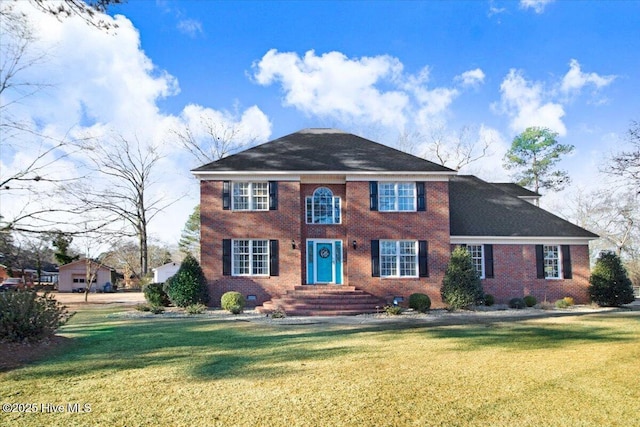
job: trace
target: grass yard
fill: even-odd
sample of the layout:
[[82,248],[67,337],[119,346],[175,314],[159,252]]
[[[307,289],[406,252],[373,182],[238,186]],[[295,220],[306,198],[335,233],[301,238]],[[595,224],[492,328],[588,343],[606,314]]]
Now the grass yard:
[[[267,325],[245,322],[209,319],[130,319],[107,317],[108,309],[80,311],[60,332],[71,340],[46,358],[19,369],[0,374],[0,394],[2,403],[36,404],[37,413],[0,413],[0,425],[7,426],[393,426],[627,426],[640,425],[640,311],[614,312],[478,325],[422,326]],[[86,402],[91,412],[73,412],[69,409],[81,409]],[[53,413],[58,405],[64,405],[64,412]],[[65,406],[79,402],[76,408]]]

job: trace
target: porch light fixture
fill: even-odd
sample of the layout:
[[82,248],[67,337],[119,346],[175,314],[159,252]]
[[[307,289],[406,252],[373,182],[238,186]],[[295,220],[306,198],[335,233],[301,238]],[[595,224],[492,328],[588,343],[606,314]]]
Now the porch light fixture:
[[296,245],[295,239],[294,241],[292,238],[291,243],[292,249],[294,249],[295,250],[297,246]]
[[352,246],[354,250],[357,249],[357,244],[356,240],[353,240],[352,242]]

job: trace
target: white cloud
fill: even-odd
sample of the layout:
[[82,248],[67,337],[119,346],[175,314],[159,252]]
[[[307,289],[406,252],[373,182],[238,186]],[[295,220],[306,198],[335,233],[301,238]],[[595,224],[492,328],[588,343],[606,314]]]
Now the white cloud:
[[467,71],[456,77],[456,81],[460,83],[464,86],[476,87],[484,83],[485,75],[483,71],[479,68],[475,68],[477,69]]
[[583,73],[580,65],[578,61],[572,58],[569,64],[570,69],[563,78],[560,88],[562,92],[568,94],[580,92],[585,86],[590,85],[594,86],[596,90],[609,85],[618,77],[614,75],[602,76],[594,72],[590,73]]
[[410,123],[429,121],[440,115],[446,114],[452,103],[461,93],[461,89],[481,84],[485,74],[479,69],[467,71],[454,79],[460,87],[429,87],[430,71],[428,65],[415,74],[406,74],[402,63],[396,58],[386,55],[372,57],[350,58],[339,52],[329,52],[319,56],[313,51],[308,51],[302,57],[292,52],[279,52],[273,48],[253,64],[253,77],[258,84],[266,86],[279,83],[284,93],[284,104],[295,108],[309,115],[336,120],[350,125],[354,123],[376,125],[402,130]]
[[535,13],[539,14],[543,13],[546,6],[556,0],[520,0],[520,7],[524,9],[533,9]]
[[178,21],[177,25],[177,29],[181,32],[187,35],[192,38],[196,37],[203,34],[203,30],[202,23],[198,20],[192,19],[182,19]]
[[330,52],[317,57],[314,51],[308,51],[302,58],[295,53],[281,53],[274,49],[266,53],[259,62],[254,63],[254,77],[257,83],[265,86],[275,83],[280,83],[285,93],[285,105],[293,106],[307,114],[340,119],[341,121],[360,120],[383,123],[388,126],[396,124],[404,125],[405,120],[403,112],[409,101],[407,94],[397,90],[384,90],[379,87],[393,83],[402,73],[402,64],[396,59],[388,56],[366,57],[352,60],[339,52]]
[[[42,90],[11,106],[12,113],[16,119],[35,124],[39,132],[51,137],[51,141],[89,134],[108,144],[107,135],[115,133],[149,146],[159,146],[165,154],[149,196],[153,199],[165,195],[172,197],[184,196],[150,222],[150,234],[168,242],[177,242],[182,226],[198,200],[198,184],[188,170],[194,166],[193,161],[172,139],[170,130],[178,128],[199,113],[206,114],[217,120],[236,124],[244,133],[243,138],[261,141],[268,139],[272,128],[268,118],[256,105],[233,113],[218,111],[202,106],[189,105],[177,116],[165,114],[158,107],[159,100],[179,93],[178,80],[164,70],[158,69],[141,48],[139,33],[129,20],[122,16],[103,18],[118,23],[117,31],[108,33],[95,29],[74,15],[62,21],[34,9],[28,2],[16,2],[14,7],[25,13],[38,32],[39,40],[33,47],[39,51],[48,52],[47,60],[25,70],[22,76],[26,81],[49,83]],[[50,146],[48,142],[24,133],[20,139],[11,141],[16,151],[8,149],[3,135],[3,148],[0,153],[0,179],[28,162],[35,153]],[[59,162],[55,162],[44,172],[47,178],[61,178],[80,175],[82,158],[75,154]],[[9,204],[3,192],[2,215],[10,214],[6,208]],[[12,94],[5,90],[2,102],[10,101]]]
[[550,101],[549,96],[545,91],[542,83],[527,81],[524,77],[522,71],[511,69],[500,86],[501,98],[498,110],[510,117],[510,127],[512,131],[518,133],[531,126],[543,126],[557,132],[563,137],[566,133],[566,128],[562,120],[565,113],[563,106],[559,103]]

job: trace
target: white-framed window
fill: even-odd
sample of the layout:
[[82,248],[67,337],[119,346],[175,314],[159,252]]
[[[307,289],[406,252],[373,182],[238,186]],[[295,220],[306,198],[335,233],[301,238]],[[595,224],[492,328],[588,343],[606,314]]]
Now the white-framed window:
[[399,211],[416,211],[416,186],[415,182],[380,182],[378,185],[378,210],[390,212]]
[[260,211],[269,209],[269,190],[267,182],[232,182],[232,210],[247,211]]
[[250,275],[261,276],[269,275],[269,240],[232,240],[232,271],[234,276]]
[[331,190],[325,187],[318,187],[311,196],[306,197],[306,224],[341,224],[341,202],[339,197],[335,197],[331,191]]
[[562,278],[561,265],[561,253],[560,246],[556,245],[543,245],[544,263],[544,274],[545,278],[550,279],[557,279]]
[[470,255],[474,266],[476,270],[479,274],[481,278],[485,278],[484,263],[484,245],[467,245],[466,248]]
[[418,241],[413,241],[380,240],[380,277],[418,277]]

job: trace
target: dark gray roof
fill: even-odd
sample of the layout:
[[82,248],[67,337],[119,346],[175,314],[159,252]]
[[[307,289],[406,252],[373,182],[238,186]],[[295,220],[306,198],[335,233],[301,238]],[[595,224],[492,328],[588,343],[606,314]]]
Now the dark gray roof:
[[459,175],[451,178],[449,188],[450,216],[450,232],[452,236],[484,236],[507,237],[564,237],[597,238],[597,235],[588,231],[526,201],[513,196],[503,191],[499,188],[474,176],[463,176]]
[[332,129],[306,129],[266,143],[194,169],[193,173],[206,172],[233,172],[237,171],[254,172],[330,171],[341,172],[429,172],[456,173],[451,169],[355,135]]
[[533,191],[514,183],[491,183],[491,184],[512,195],[517,197],[530,198],[538,198],[542,196],[538,193]]

